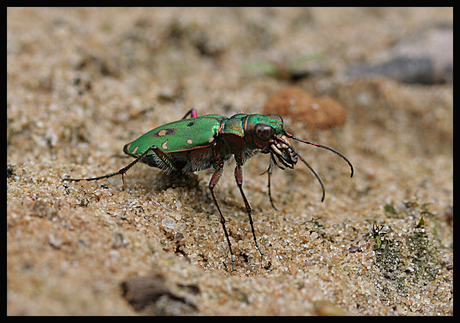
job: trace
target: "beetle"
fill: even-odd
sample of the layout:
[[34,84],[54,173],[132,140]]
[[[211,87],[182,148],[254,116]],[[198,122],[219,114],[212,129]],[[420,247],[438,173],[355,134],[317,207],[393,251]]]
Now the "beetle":
[[344,159],[351,168],[351,178],[354,172],[353,165],[344,155],[329,147],[308,141],[300,139],[285,131],[283,127],[283,119],[278,115],[247,114],[239,113],[229,117],[213,114],[198,117],[196,110],[192,109],[180,120],[163,125],[151,130],[132,142],[125,145],[123,150],[128,155],[135,158],[131,163],[116,172],[101,176],[81,179],[65,178],[64,181],[90,181],[108,178],[121,174],[124,184],[124,174],[132,167],[139,162],[173,173],[185,174],[213,167],[214,171],[208,186],[219,216],[229,249],[232,262],[232,269],[236,270],[233,251],[225,224],[225,220],[217,200],[214,189],[223,173],[224,163],[233,156],[236,162],[234,173],[236,183],[242,196],[248,216],[255,245],[262,257],[263,253],[258,245],[251,214],[252,210],[242,188],[243,180],[242,167],[247,160],[258,153],[271,154],[268,169],[263,173],[268,173],[268,194],[272,206],[276,209],[272,199],[270,179],[274,165],[283,170],[287,168],[293,169],[299,158],[310,170],[319,182],[322,189],[322,202],[325,196],[325,189],[322,180],[314,170],[295,149],[290,142],[291,139],[331,151]]

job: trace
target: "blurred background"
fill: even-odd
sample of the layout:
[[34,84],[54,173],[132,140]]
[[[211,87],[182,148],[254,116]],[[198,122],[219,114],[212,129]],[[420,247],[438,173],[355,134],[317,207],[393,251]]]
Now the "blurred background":
[[[7,8],[7,313],[11,315],[30,314],[133,314],[145,307],[128,305],[119,286],[133,276],[150,275],[153,264],[182,259],[177,268],[190,268],[195,274],[182,275],[168,264],[156,269],[164,279],[155,282],[184,300],[178,308],[156,302],[147,314],[324,314],[330,307],[335,314],[452,314],[452,270],[453,248],[453,8]],[[298,137],[333,147],[348,157],[355,167],[355,177],[350,180],[348,165],[332,153],[299,143],[296,148],[325,181],[326,201],[320,204],[320,187],[304,165],[298,164],[295,171],[276,171],[272,179],[272,194],[280,212],[273,211],[267,197],[267,176],[258,176],[268,167],[268,159],[256,155],[245,166],[245,191],[253,207],[257,232],[268,255],[261,261],[253,245],[242,201],[232,175],[232,162],[217,189],[237,252],[237,280],[231,280],[233,289],[215,298],[206,296],[231,278],[216,273],[228,273],[229,259],[221,229],[207,190],[210,172],[200,172],[194,182],[198,187],[172,186],[158,170],[142,165],[129,172],[126,185],[129,190],[122,191],[119,177],[98,183],[61,184],[62,177],[91,177],[116,171],[129,161],[112,156],[121,155],[123,146],[153,128],[180,119],[192,108],[200,114],[276,113],[283,117],[286,130]],[[394,253],[386,256],[374,248],[377,234],[371,224],[382,225]],[[334,263],[367,263],[369,270],[358,269],[331,274],[320,253]],[[422,218],[427,246],[418,254],[411,239]],[[362,251],[351,255],[360,259],[343,259],[352,245]],[[273,292],[278,287],[291,298],[287,300]],[[244,285],[244,275],[261,279]],[[338,233],[341,247],[327,238]],[[323,221],[314,231],[310,226],[317,217]],[[265,292],[258,289],[258,283],[271,289]],[[292,291],[292,286],[310,286]],[[204,283],[216,279],[214,287]],[[288,305],[277,306],[281,298]]]

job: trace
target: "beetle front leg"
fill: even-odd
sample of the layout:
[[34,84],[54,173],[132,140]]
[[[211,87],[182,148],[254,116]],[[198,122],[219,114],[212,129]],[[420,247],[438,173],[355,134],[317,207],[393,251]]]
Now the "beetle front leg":
[[283,169],[285,169],[278,165],[274,159],[273,155],[270,156],[269,166],[267,170],[260,175],[262,175],[266,173],[268,174],[268,185],[267,183],[268,189],[268,193],[270,202],[274,210],[278,211],[274,204],[271,193],[271,177],[273,169],[273,164],[274,164]]
[[232,264],[232,270],[236,270],[233,251],[232,248],[229,238],[229,236],[225,226],[225,219],[222,213],[219,205],[217,201],[216,197],[214,193],[214,188],[217,183],[219,180],[223,172],[223,163],[216,166],[215,165],[216,170],[213,175],[209,183],[209,188],[213,199],[220,216],[220,221],[222,225],[225,235],[229,248],[231,256]]
[[244,201],[247,213],[248,213],[250,223],[253,236],[256,247],[263,257],[263,253],[258,245],[254,228],[251,214],[252,210],[250,205],[244,193],[242,186],[243,179],[242,168],[241,166],[238,162],[237,165],[235,169],[235,179]]

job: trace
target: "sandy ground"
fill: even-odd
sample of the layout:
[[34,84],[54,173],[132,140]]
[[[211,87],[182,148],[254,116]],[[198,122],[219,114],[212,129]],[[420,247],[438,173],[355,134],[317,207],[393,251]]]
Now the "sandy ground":
[[[453,8],[394,9],[390,8],[186,9],[52,9],[8,8],[7,19],[7,315],[379,315],[453,315],[453,83],[410,84],[386,77],[349,77],[346,70],[357,64],[378,64],[391,59],[398,44],[418,44],[413,38],[429,41],[433,31],[453,24]],[[349,168],[341,158],[325,150],[296,142],[297,150],[320,175],[327,190],[325,201],[321,203],[321,188],[306,166],[299,162],[294,170],[275,170],[272,179],[272,193],[278,212],[269,205],[266,175],[259,176],[269,166],[266,154],[253,157],[244,165],[244,189],[253,209],[254,226],[263,255],[262,259],[254,244],[247,215],[233,176],[234,161],[229,162],[216,190],[235,253],[236,271],[232,271],[227,244],[207,185],[213,171],[201,171],[182,181],[175,181],[158,170],[139,164],[127,173],[124,191],[120,176],[94,182],[63,183],[63,177],[89,177],[114,172],[130,161],[120,157],[124,145],[157,126],[180,119],[192,108],[203,114],[261,113],[268,98],[295,81],[263,74],[253,67],[285,60],[283,72],[309,71],[309,76],[294,83],[314,97],[331,96],[347,110],[345,125],[319,131],[285,115],[285,128],[298,137],[330,146],[345,154],[355,166],[355,177],[349,178]],[[308,54],[317,57],[291,69],[289,64]],[[420,49],[418,55],[436,55]]]

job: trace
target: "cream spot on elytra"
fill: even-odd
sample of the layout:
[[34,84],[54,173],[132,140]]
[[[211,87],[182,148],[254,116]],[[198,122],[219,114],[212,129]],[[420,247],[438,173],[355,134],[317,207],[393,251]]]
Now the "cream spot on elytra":
[[161,147],[163,148],[161,149],[167,150],[168,149],[167,145],[168,141],[167,139],[166,141],[162,143]]

